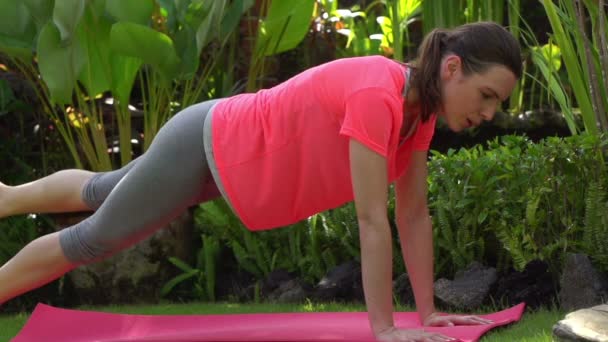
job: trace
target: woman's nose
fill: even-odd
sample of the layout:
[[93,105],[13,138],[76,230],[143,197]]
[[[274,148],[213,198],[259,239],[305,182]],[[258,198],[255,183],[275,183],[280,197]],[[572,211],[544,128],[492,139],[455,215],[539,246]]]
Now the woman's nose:
[[491,121],[493,118],[496,112],[498,106],[496,105],[489,105],[482,109],[480,112],[481,117],[486,121]]

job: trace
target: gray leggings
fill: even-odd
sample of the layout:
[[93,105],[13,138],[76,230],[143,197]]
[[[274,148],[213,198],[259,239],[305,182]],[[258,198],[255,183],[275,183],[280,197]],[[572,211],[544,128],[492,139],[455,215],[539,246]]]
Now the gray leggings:
[[61,231],[59,236],[62,249],[67,259],[76,264],[89,263],[112,254],[141,240],[167,224],[186,210],[189,206],[216,198],[220,194],[209,171],[203,144],[203,127],[205,117],[216,101],[207,101],[187,108],[178,113],[161,128],[150,147],[143,155],[119,170],[96,174],[85,185],[82,192],[83,201],[92,209],[97,209],[91,216],[79,223]]

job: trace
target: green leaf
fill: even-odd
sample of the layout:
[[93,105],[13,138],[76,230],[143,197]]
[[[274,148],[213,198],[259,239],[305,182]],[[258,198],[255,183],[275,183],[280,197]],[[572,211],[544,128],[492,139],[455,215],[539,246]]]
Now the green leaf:
[[225,12],[221,25],[220,29],[219,38],[223,45],[227,40],[232,33],[236,28],[241,19],[243,14],[249,10],[255,1],[252,0],[237,0],[232,2]]
[[252,262],[251,263],[251,258],[249,254],[238,241],[232,241],[231,246],[235,257],[240,267],[253,274],[259,277],[263,276],[263,272]]
[[112,25],[111,19],[105,15],[105,1],[97,1],[95,5],[87,7],[79,32],[87,52],[87,63],[80,75],[79,79],[85,86],[90,94],[97,95],[109,89],[122,107],[128,105],[137,73],[142,64],[140,59],[122,55],[111,48],[110,34]]
[[554,98],[560,106],[564,113],[564,117],[571,132],[577,132],[578,130],[577,126],[574,120],[574,115],[570,101],[559,79],[559,75],[557,74],[557,70],[553,70],[548,66],[549,62],[544,54],[541,53],[536,50],[532,49],[531,52],[532,61],[540,70],[547,82],[550,90]]
[[226,0],[210,0],[205,3],[207,4],[204,18],[197,30],[196,39],[198,53],[212,40],[213,36],[220,32],[220,25],[226,3]]
[[113,25],[110,34],[111,45],[113,50],[127,56],[134,57],[141,59],[145,64],[149,64],[160,69],[167,77],[173,77],[177,72],[180,61],[176,53],[173,42],[170,37],[145,26],[137,24],[125,22],[120,22]]
[[53,21],[59,30],[61,38],[61,41],[67,41],[71,39],[84,13],[86,2],[85,0],[60,0],[55,2],[53,13]]
[[161,288],[160,292],[161,296],[165,296],[172,291],[172,289],[180,283],[193,277],[197,275],[198,270],[192,270],[192,271],[178,275],[169,281]]
[[315,2],[311,0],[295,0],[293,1],[272,1],[266,19],[262,21],[260,31],[261,34],[258,43],[258,51],[267,56],[272,55],[292,49],[299,44],[306,34],[309,28],[311,20]]
[[116,19],[119,21],[123,21],[135,23],[143,25],[148,25],[154,10],[154,0],[106,0],[106,11]]
[[111,89],[111,64],[114,56],[111,56],[110,39],[110,31],[112,23],[101,13],[95,13],[94,6],[89,6],[86,10],[80,26],[78,32],[87,57],[85,66],[79,76],[79,80],[81,80],[90,95],[94,96]]
[[15,101],[15,97],[13,92],[8,82],[4,79],[0,79],[0,115],[6,114],[9,110],[9,106]]
[[488,213],[486,210],[482,210],[478,216],[478,224],[481,224],[487,219]]
[[0,0],[0,32],[0,51],[8,55],[29,63],[31,61],[35,43],[35,39],[37,32],[36,27],[31,19],[29,10],[20,1],[10,0]]
[[562,57],[560,49],[557,45],[553,44],[546,44],[540,47],[534,47],[535,50],[542,54],[545,59],[548,63],[551,66],[552,70],[558,71],[561,67],[561,63]]
[[28,43],[2,34],[0,34],[0,52],[2,52],[9,56],[14,57],[20,59],[24,61],[31,61],[33,54],[33,50],[32,46]]
[[578,39],[576,35],[572,36],[570,31],[565,29],[563,23],[558,14],[558,6],[550,0],[541,0],[554,33],[554,38],[561,50],[564,62],[572,88],[581,111],[586,130],[592,134],[597,134],[598,130],[595,115],[593,111],[591,100],[585,80],[585,76],[580,58],[585,58],[578,55],[574,45],[580,46],[582,43],[576,44]]
[[179,74],[180,78],[187,79],[192,78],[198,69],[200,63],[199,52],[197,48],[196,34],[192,28],[188,26],[185,26],[174,35],[174,39],[175,49],[181,60],[182,61],[179,66]]
[[40,73],[48,88],[54,101],[61,104],[71,103],[71,99],[73,88],[75,84],[77,76],[83,68],[85,59],[83,50],[78,39],[73,40],[71,44],[66,45],[62,43],[61,34],[57,27],[51,21],[45,25],[40,33],[38,43],[38,56]]
[[54,0],[22,0],[22,2],[28,9],[38,28],[42,28],[53,16]]
[[422,0],[394,0],[399,2],[399,17],[401,21],[407,20],[421,11]]
[[179,259],[174,257],[169,257],[169,259],[168,259],[170,262],[181,270],[185,272],[188,272],[197,271],[197,270],[191,267],[191,266]]
[[27,31],[31,21],[30,18],[30,14],[26,6],[22,2],[13,0],[0,0],[0,22],[0,33],[7,35],[7,36],[18,37],[22,36]]
[[143,63],[139,58],[120,56],[113,57],[111,62],[112,82],[111,88],[114,97],[116,97],[122,104],[129,104],[130,96],[137,74]]

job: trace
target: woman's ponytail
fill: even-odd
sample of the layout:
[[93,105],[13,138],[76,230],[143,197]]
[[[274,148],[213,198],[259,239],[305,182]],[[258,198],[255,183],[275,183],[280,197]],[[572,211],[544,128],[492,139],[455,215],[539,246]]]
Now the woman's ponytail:
[[441,93],[439,81],[439,66],[445,50],[445,45],[448,34],[448,31],[441,29],[434,29],[425,37],[418,50],[418,58],[413,62],[412,87],[416,88],[419,94],[421,109],[421,118],[423,122],[428,120],[435,111],[437,106],[441,101]]

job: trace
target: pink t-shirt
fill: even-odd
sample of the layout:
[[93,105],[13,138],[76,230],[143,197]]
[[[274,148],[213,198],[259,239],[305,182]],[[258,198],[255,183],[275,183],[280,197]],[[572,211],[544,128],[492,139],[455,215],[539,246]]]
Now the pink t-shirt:
[[389,181],[393,181],[406,171],[413,150],[428,150],[433,135],[436,116],[418,126],[412,137],[401,143],[399,138],[403,117],[403,95],[405,66],[381,56],[340,59],[312,68],[275,87],[252,94],[242,94],[220,101],[214,109],[212,120],[212,143],[216,167],[227,197],[236,213],[248,229],[259,230],[288,225],[322,211],[340,206],[354,199],[349,162],[349,139],[353,138],[386,158]]

